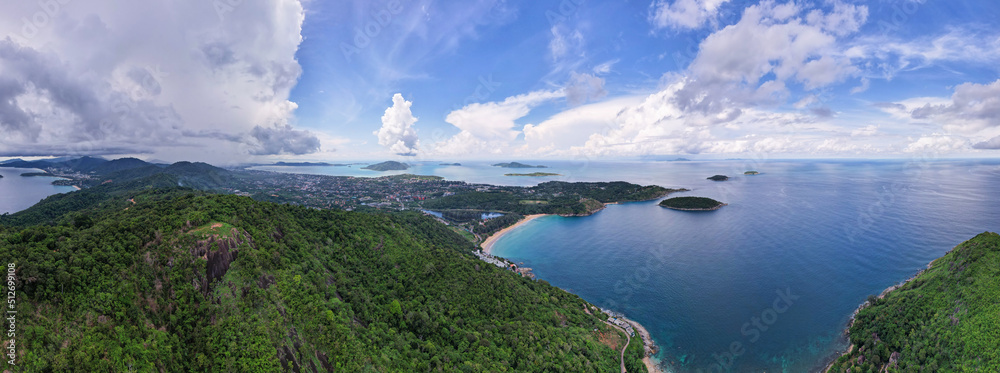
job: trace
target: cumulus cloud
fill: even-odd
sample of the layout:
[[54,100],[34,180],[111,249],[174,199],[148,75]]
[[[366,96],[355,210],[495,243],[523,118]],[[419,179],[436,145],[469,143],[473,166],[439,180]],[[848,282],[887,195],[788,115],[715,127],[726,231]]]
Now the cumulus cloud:
[[203,160],[224,161],[240,159],[240,154],[295,153],[319,148],[306,132],[290,129],[289,122],[297,105],[287,99],[302,70],[294,57],[300,42],[304,10],[298,0],[279,0],[268,2],[245,2],[218,13],[211,2],[154,0],[128,3],[100,1],[82,4],[60,2],[44,23],[33,22],[42,10],[36,2],[11,2],[0,15],[0,129],[0,150],[18,149],[25,143],[37,149],[51,149],[53,154],[93,154],[100,150],[148,153],[167,158],[196,157]]
[[686,110],[697,110],[707,113],[720,113],[735,105],[778,105],[789,97],[788,83],[800,84],[807,90],[823,88],[857,74],[858,70],[838,45],[838,38],[856,32],[867,17],[867,8],[863,6],[847,6],[836,0],[832,11],[811,10],[797,3],[776,4],[769,0],[745,9],[740,21],[708,36],[700,45],[698,53],[688,69],[690,83],[676,96],[677,103]]
[[419,142],[416,131],[411,127],[416,123],[419,118],[414,117],[411,111],[412,102],[406,101],[400,93],[396,93],[393,97],[393,105],[387,109],[381,119],[383,126],[372,134],[377,136],[379,145],[387,147],[390,151],[399,155],[408,156],[412,156],[416,155]]
[[650,20],[656,28],[689,29],[696,29],[701,27],[710,22],[714,21],[718,14],[719,8],[730,0],[657,0],[650,5]]
[[532,109],[544,103],[567,96],[564,90],[550,91],[541,90],[506,98],[504,101],[471,104],[448,114],[445,121],[453,125],[461,131],[457,135],[436,144],[434,152],[443,155],[468,154],[463,152],[474,150],[480,151],[484,149],[498,151],[502,148],[506,148],[520,133],[516,121],[528,115]]

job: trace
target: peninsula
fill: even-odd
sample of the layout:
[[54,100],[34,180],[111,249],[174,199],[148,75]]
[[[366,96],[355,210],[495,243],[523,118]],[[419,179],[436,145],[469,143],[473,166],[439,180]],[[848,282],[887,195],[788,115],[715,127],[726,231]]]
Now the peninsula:
[[363,169],[378,171],[398,171],[405,170],[409,169],[409,165],[400,162],[392,161],[388,161],[370,165],[362,168]]
[[666,208],[684,211],[713,211],[727,205],[727,204],[721,202],[710,198],[702,197],[675,197],[660,202],[659,205]]
[[508,168],[547,168],[547,166],[541,165],[529,165],[517,162],[511,162],[507,163],[499,163],[491,165],[495,167]]
[[997,300],[1000,295],[1000,272],[995,271],[1000,258],[1000,234],[986,232],[960,244],[903,284],[890,287],[877,297],[873,295],[855,312],[847,332],[851,347],[828,367],[827,372],[864,371],[1000,371],[1000,331],[997,327]]

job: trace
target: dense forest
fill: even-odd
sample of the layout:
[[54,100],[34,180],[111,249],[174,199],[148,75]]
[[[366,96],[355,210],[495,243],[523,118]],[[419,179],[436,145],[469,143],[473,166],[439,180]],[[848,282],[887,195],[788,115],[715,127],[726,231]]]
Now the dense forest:
[[[618,349],[625,339],[602,322],[607,317],[575,295],[477,260],[470,254],[473,245],[433,219],[416,213],[342,212],[275,204],[232,195],[214,195],[175,186],[185,176],[160,174],[132,185],[101,186],[50,198],[25,211],[0,218],[0,256],[17,268],[17,364],[23,371],[254,372],[289,371],[398,372],[430,371],[501,372],[619,372]],[[634,337],[625,358],[629,372],[643,371],[641,341]]]
[[522,215],[539,214],[587,215],[603,208],[604,203],[643,201],[658,198],[673,192],[686,191],[686,189],[669,189],[657,186],[645,186],[624,182],[574,183],[551,181],[527,188],[513,187],[506,190],[484,192],[474,191],[447,196],[426,201],[422,206],[434,210],[466,209],[515,213]]
[[983,233],[959,245],[943,257],[934,261],[928,269],[897,289],[886,293],[881,297],[871,296],[865,306],[858,311],[848,332],[852,348],[832,365],[830,372],[1000,372],[1000,270],[1000,235],[993,233]]

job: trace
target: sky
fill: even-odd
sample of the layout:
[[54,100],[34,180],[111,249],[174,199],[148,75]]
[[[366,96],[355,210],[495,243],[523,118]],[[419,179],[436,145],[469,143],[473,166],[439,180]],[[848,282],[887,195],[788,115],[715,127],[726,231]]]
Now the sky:
[[151,160],[195,160],[223,163],[270,161],[524,159],[783,158],[997,157],[1000,153],[1000,13],[1000,1],[878,0],[874,1],[596,0],[529,1],[339,0],[149,0],[138,2],[42,0],[6,2],[0,15],[0,158],[77,155],[134,156]]

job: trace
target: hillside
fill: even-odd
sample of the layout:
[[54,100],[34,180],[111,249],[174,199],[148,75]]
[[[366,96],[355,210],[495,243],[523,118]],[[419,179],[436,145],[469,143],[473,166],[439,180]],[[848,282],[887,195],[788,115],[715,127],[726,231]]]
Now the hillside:
[[387,161],[379,163],[370,165],[362,168],[363,169],[378,171],[392,171],[405,170],[409,169],[409,165],[400,162],[392,161]]
[[[600,312],[586,313],[584,300],[540,281],[533,281],[473,258],[471,244],[436,221],[416,213],[378,214],[328,211],[268,203],[231,195],[208,195],[188,189],[127,190],[106,185],[85,190],[103,194],[68,193],[58,200],[63,205],[88,205],[83,211],[72,210],[49,220],[53,225],[0,229],[0,256],[17,266],[18,363],[24,371],[223,371],[256,372],[286,371],[405,372],[418,371],[619,372],[618,350],[624,339],[604,324]],[[641,342],[629,347],[625,364],[630,372],[643,371]],[[164,184],[177,180],[175,175],[157,174]],[[38,213],[30,210],[7,219]]]
[[927,269],[897,289],[889,291],[880,297],[871,296],[865,306],[857,312],[848,334],[853,347],[830,367],[829,372],[877,371],[904,372],[1000,371],[1000,302],[1000,271],[1000,235],[993,233],[983,233],[957,246],[944,256],[932,262]]

